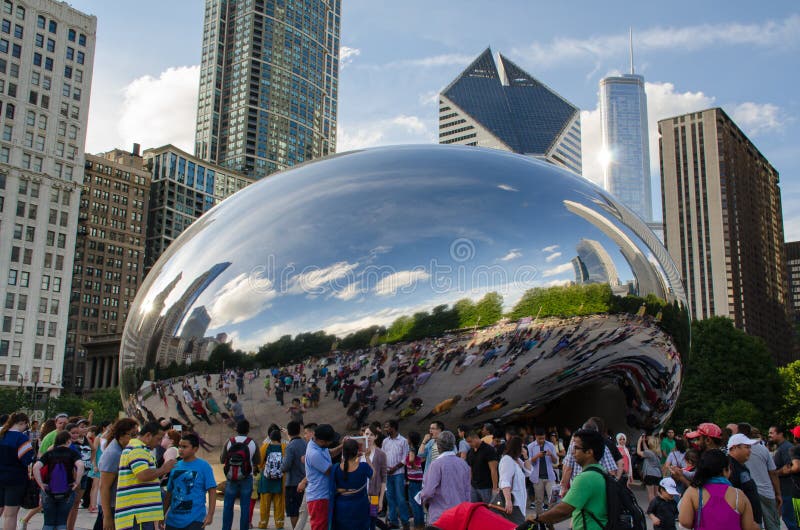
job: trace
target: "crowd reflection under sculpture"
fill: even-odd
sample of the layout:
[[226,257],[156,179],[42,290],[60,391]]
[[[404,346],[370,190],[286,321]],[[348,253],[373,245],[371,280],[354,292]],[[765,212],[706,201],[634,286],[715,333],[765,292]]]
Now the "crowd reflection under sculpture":
[[[655,429],[666,421],[677,399],[690,334],[684,292],[676,269],[659,241],[638,217],[604,191],[576,175],[534,159],[493,150],[448,146],[404,146],[351,152],[306,164],[257,182],[208,212],[173,242],[148,275],[130,310],[121,345],[121,391],[129,414],[138,403],[150,407],[156,416],[176,415],[153,404],[142,390],[155,374],[154,367],[203,361],[217,343],[230,342],[233,348],[253,352],[283,336],[321,330],[341,338],[370,326],[379,326],[371,345],[393,354],[408,346],[398,328],[412,326],[421,313],[452,315],[453,331],[423,340],[416,331],[415,343],[431,350],[476,349],[481,342],[530,332],[529,350],[470,365],[434,372],[429,383],[417,389],[422,411],[404,421],[421,422],[434,405],[457,394],[463,398],[441,418],[449,424],[493,421],[564,421],[597,411],[605,415],[613,429]],[[499,322],[459,318],[457,300],[483,298],[488,292],[502,296],[504,317]],[[259,392],[246,407],[246,414],[255,424],[285,423],[287,417]],[[398,411],[379,407],[368,419],[387,419]],[[317,359],[334,358],[336,352],[320,351]],[[378,386],[379,403],[383,403],[387,390]]]

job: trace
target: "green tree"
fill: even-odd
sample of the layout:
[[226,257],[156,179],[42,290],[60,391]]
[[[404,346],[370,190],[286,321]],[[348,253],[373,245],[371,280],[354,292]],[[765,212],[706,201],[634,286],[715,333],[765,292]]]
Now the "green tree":
[[692,344],[685,366],[682,390],[670,423],[677,428],[692,427],[704,421],[748,421],[763,428],[773,421],[781,402],[781,380],[771,354],[762,340],[735,328],[731,320],[723,317],[715,317],[702,321],[695,321],[692,325]]
[[84,414],[88,414],[89,409],[94,411],[94,419],[96,423],[103,420],[113,421],[118,418],[120,411],[122,411],[122,404],[119,389],[115,388],[108,388],[94,391],[84,405]]
[[10,388],[0,388],[0,414],[10,414],[20,410],[29,408],[31,404],[30,399],[26,397],[26,394],[18,388],[12,387]]
[[800,424],[800,361],[795,361],[779,369],[782,386],[783,400],[780,412],[779,418],[782,423],[788,425],[796,425]]
[[470,298],[465,298],[457,301],[454,305],[454,309],[458,316],[460,328],[464,328],[474,326],[477,324],[477,314],[475,304]]
[[498,292],[489,292],[482,299],[478,301],[475,307],[478,321],[476,325],[484,326],[488,326],[496,323],[503,316],[503,298]]

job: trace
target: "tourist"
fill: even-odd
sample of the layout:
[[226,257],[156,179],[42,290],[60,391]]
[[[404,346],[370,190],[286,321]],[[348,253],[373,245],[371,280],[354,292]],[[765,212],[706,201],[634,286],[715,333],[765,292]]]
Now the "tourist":
[[642,434],[637,443],[637,455],[643,459],[642,472],[642,479],[647,491],[648,497],[648,503],[655,499],[657,487],[662,477],[661,462],[659,454],[660,450],[660,445],[658,439],[654,436],[649,436]]
[[[750,446],[750,456],[745,465],[756,485],[758,498],[765,530],[780,530],[780,512],[779,501],[781,493],[777,470],[773,459],[769,451],[760,439]],[[738,432],[748,438],[753,438],[753,427],[748,423],[738,423]]]
[[782,519],[788,530],[798,530],[797,520],[792,500],[793,496],[794,486],[791,475],[792,463],[791,451],[794,445],[786,439],[786,428],[781,425],[773,425],[768,430],[769,439],[775,446],[775,451],[773,457],[779,482],[779,486],[781,494],[781,506],[780,510]]
[[119,470],[119,461],[122,451],[128,444],[130,439],[138,435],[138,424],[135,419],[123,418],[115,422],[110,428],[105,438],[106,442],[101,456],[98,461],[98,469],[100,473],[100,505],[97,518],[94,525],[94,530],[114,530],[114,522],[117,482]]
[[260,500],[260,521],[258,527],[265,530],[268,526],[271,506],[274,506],[274,519],[276,528],[282,528],[284,523],[283,463],[285,446],[281,442],[281,430],[275,427],[269,430],[268,436],[260,450],[261,461],[263,462],[263,471],[259,476],[257,489]]
[[664,478],[659,482],[657,495],[649,504],[646,512],[653,524],[654,530],[676,530],[676,520],[678,516],[678,508],[675,499],[678,493],[674,479],[669,478]]
[[[232,530],[234,506],[237,499],[240,503],[240,521],[239,530],[248,530],[250,517],[250,500],[253,490],[253,475],[259,468],[260,459],[256,444],[249,436],[250,425],[247,420],[243,419],[237,422],[236,427],[237,435],[229,439],[224,446],[220,458],[227,480],[224,496],[222,530]],[[235,394],[231,394],[232,399],[236,398]]]
[[439,434],[444,431],[445,427],[444,423],[440,421],[435,421],[430,424],[428,433],[425,436],[422,441],[422,448],[419,454],[420,457],[424,459],[424,472],[427,472],[430,465],[439,455],[438,446],[436,442]]
[[627,436],[623,433],[619,433],[616,435],[617,447],[622,457],[622,475],[620,479],[621,483],[625,484],[629,489],[633,482],[632,463],[630,452],[627,446]]
[[34,460],[36,455],[32,445],[25,432],[28,428],[28,416],[22,412],[15,412],[10,414],[5,422],[0,428],[0,495],[3,525],[3,530],[16,530],[17,524],[17,515],[22,502],[28,480],[28,467]]
[[525,460],[522,455],[523,445],[520,436],[513,436],[507,441],[505,453],[500,460],[498,468],[499,486],[504,499],[505,514],[509,520],[518,524],[523,524],[528,505],[527,500],[526,478],[530,476],[532,467],[531,460]]
[[[702,453],[692,485],[683,495],[679,508],[679,522],[682,527],[692,530],[759,530],[753,518],[752,506],[746,495],[741,491],[731,486],[729,479],[730,475],[729,457],[719,449],[708,449]],[[698,517],[700,503],[700,492],[702,492],[702,509]]]
[[555,446],[550,442],[546,440],[545,428],[541,427],[537,427],[534,431],[535,439],[527,448],[529,457],[529,461],[532,467],[529,479],[533,485],[536,511],[540,514],[543,510],[543,505],[545,501],[550,499],[556,478],[554,466],[558,461]]
[[[33,466],[33,476],[41,490],[44,519],[43,530],[62,530],[66,528],[70,511],[75,503],[76,493],[84,472],[84,466],[79,454],[70,448],[71,440],[70,432],[62,431],[56,434],[50,450],[49,448]],[[43,476],[42,472],[45,467],[48,472]]]
[[[368,489],[368,493],[370,500],[370,515],[372,523],[371,528],[374,530],[377,523],[378,512],[383,505],[386,489],[388,475],[387,472],[387,458],[385,453],[381,448],[383,437],[374,432],[371,427],[367,427],[364,432],[366,439],[366,452],[364,456],[364,460],[369,463],[373,471],[373,475],[369,482]],[[410,478],[409,480],[409,490],[410,488]]]
[[472,430],[467,433],[466,438],[470,448],[466,460],[471,470],[470,492],[471,502],[489,502],[493,496],[499,492],[499,484],[498,465],[499,459],[495,450],[492,446],[483,441],[477,431]]
[[303,499],[303,494],[298,491],[298,486],[305,477],[305,468],[303,460],[306,450],[306,442],[300,437],[301,425],[297,422],[291,421],[287,424],[286,431],[290,438],[289,442],[285,447],[282,464],[282,469],[284,480],[284,499],[285,513],[290,519],[293,528],[297,527],[300,509]]
[[411,512],[414,521],[424,521],[424,508],[415,497],[421,491],[423,483],[425,459],[419,455],[423,448],[422,445],[422,439],[419,433],[415,431],[408,432],[409,451],[407,455],[405,463],[406,471],[406,479],[408,483],[408,495]]
[[756,524],[760,527],[762,522],[762,513],[760,500],[757,485],[747,464],[750,459],[752,451],[752,446],[758,443],[758,440],[751,439],[741,433],[736,433],[731,436],[727,443],[727,447],[730,458],[730,475],[729,480],[732,486],[743,491],[750,501],[754,520]]
[[50,449],[54,442],[56,435],[64,430],[69,421],[69,416],[65,413],[59,413],[54,417],[55,425],[55,429],[44,436],[42,438],[38,454],[40,456]]
[[574,477],[568,492],[563,496],[562,501],[540,515],[536,513],[528,516],[527,521],[549,524],[554,524],[571,517],[571,528],[591,530],[604,528],[608,521],[606,486],[607,471],[599,464],[598,456],[606,454],[607,449],[602,435],[595,430],[581,429],[574,434],[571,445],[576,463],[583,472]]
[[165,522],[167,530],[199,530],[212,524],[216,505],[216,483],[211,466],[204,460],[196,456],[199,449],[199,440],[197,435],[193,433],[184,433],[179,443],[179,455],[181,459],[170,472],[165,494],[164,503],[168,508]]
[[673,429],[668,429],[662,439],[660,443],[660,452],[662,461],[661,464],[665,464],[667,456],[672,452],[675,447],[676,443],[675,432]]
[[307,502],[308,515],[310,522],[311,530],[327,530],[329,523],[329,510],[331,497],[331,473],[332,461],[329,449],[333,444],[335,437],[335,432],[329,424],[322,424],[315,429],[313,439],[308,443],[305,458],[305,469],[307,484],[305,491]]
[[176,462],[175,460],[165,461],[161,467],[156,467],[156,461],[151,451],[160,444],[165,429],[157,422],[149,422],[140,427],[138,437],[131,438],[119,457],[119,469],[114,516],[114,530],[124,530],[130,528],[138,530],[155,530],[156,524],[164,519],[160,484],[160,479],[172,470]]
[[332,526],[333,530],[371,530],[370,503],[367,488],[369,479],[373,476],[373,470],[369,462],[361,462],[360,458],[363,454],[357,441],[353,439],[346,439],[342,446],[342,455],[341,464],[333,468],[332,478],[335,495]]
[[[422,504],[427,506],[429,522],[434,525],[442,512],[463,502],[469,502],[470,496],[470,469],[468,464],[455,454],[456,444],[455,436],[449,431],[443,431],[437,437],[436,441],[439,457],[429,466],[423,482],[423,487],[420,493]],[[414,520],[415,528],[420,528],[424,527],[424,521]]]
[[78,453],[84,466],[84,471],[75,493],[75,501],[72,509],[69,514],[67,524],[67,530],[74,530],[79,508],[84,494],[89,487],[90,480],[89,473],[93,470],[92,459],[92,448],[91,444],[86,436],[89,428],[89,421],[82,418],[75,423],[66,425],[65,430],[70,433],[70,448]]
[[410,517],[408,509],[408,504],[406,496],[404,471],[405,463],[409,450],[408,441],[398,432],[399,426],[397,420],[390,420],[385,423],[384,427],[387,437],[383,440],[382,448],[387,456],[388,476],[387,483],[388,523],[396,525],[400,522],[404,530],[408,530]]
[[696,430],[686,433],[684,437],[692,443],[694,443],[696,447],[701,453],[707,450],[714,449],[720,449],[723,447],[722,436],[722,431],[719,426],[713,423],[701,423]]

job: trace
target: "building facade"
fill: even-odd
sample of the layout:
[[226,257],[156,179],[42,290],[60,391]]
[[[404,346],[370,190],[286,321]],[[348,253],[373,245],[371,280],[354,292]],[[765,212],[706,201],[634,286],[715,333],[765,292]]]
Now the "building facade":
[[[145,234],[150,188],[150,176],[139,153],[139,147],[135,144],[133,152],[115,150],[98,155],[86,154],[83,186],[80,195],[78,234],[76,240],[63,380],[64,388],[79,392],[105,387],[116,386],[117,368],[112,359],[101,369],[97,367],[98,359],[89,357],[87,345],[95,341],[108,342],[110,336],[121,335],[130,305],[144,276]],[[98,374],[108,369],[108,377],[101,378]]]
[[61,390],[74,250],[78,221],[79,197],[83,178],[84,148],[95,45],[96,18],[77,11],[64,2],[48,0],[3,0],[0,15],[0,118],[2,130],[0,141],[0,290],[2,325],[0,332],[0,385],[32,387],[41,394],[56,394]]
[[307,160],[335,153],[336,139],[341,0],[297,0],[290,2],[274,0],[206,0],[196,134],[195,155],[206,161],[258,178]]
[[662,200],[665,246],[681,271],[693,318],[702,319],[717,315],[730,317],[738,328],[764,339],[780,364],[793,358],[788,320],[789,300],[780,189],[778,173],[722,109],[715,108],[659,121]]
[[647,222],[652,220],[652,209],[647,104],[643,76],[632,74],[606,77],[600,81],[600,105],[602,142],[605,161],[603,165],[604,176],[603,187],[630,208]]
[[488,48],[439,94],[439,143],[478,146],[510,151],[547,160],[580,175],[582,170],[580,118],[580,110],[499,53],[496,62],[490,49]]
[[800,322],[800,241],[788,242],[785,245],[787,264],[787,273],[792,312],[795,322]]
[[143,154],[147,169],[151,176],[150,201],[148,211],[145,263],[146,271],[151,267],[174,239],[195,220],[222,200],[242,189],[254,181],[244,175],[223,167],[203,161],[171,145],[167,145],[157,148],[145,150]]

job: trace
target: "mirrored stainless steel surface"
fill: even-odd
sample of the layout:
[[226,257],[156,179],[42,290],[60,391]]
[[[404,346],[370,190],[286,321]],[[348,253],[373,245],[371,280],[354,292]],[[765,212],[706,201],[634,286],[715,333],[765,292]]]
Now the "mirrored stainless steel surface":
[[[405,382],[411,399],[397,408],[383,408],[394,373],[376,387],[377,409],[368,411],[370,420],[402,415],[405,422],[418,423],[437,416],[453,426],[458,423],[538,421],[561,425],[593,413],[605,415],[612,429],[654,429],[665,421],[675,404],[681,384],[681,356],[689,346],[689,325],[685,297],[677,271],[658,239],[635,214],[589,181],[547,163],[514,154],[477,148],[432,145],[391,147],[352,152],[309,163],[259,181],[215,207],[179,236],[149,272],[129,312],[121,347],[121,390],[130,415],[142,404],[156,416],[176,415],[172,401],[168,406],[147,395],[148,384],[173,363],[179,366],[204,361],[221,342],[254,355],[264,344],[273,343],[268,352],[280,352],[280,338],[317,331],[336,338],[325,351],[313,351],[315,362],[332,363],[351,352],[345,345],[358,343],[369,360],[378,352],[387,354],[386,372],[393,355],[421,352],[428,363]],[[244,402],[246,415],[257,424],[286,423],[287,416],[256,384]],[[325,405],[307,412],[305,421],[345,423],[344,406]],[[263,369],[280,361],[261,353]],[[358,331],[369,334],[364,345],[353,338]],[[419,379],[432,366],[439,368]]]

